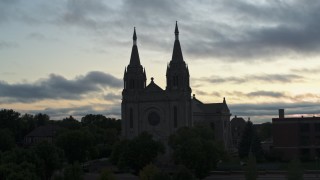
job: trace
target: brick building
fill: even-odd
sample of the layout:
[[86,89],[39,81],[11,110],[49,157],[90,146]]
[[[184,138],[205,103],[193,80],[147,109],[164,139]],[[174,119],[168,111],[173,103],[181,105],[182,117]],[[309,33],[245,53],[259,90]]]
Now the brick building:
[[278,152],[281,157],[285,160],[289,160],[294,158],[298,158],[306,160],[311,160],[320,157],[320,117],[294,117],[286,118],[284,115],[284,109],[279,109],[279,118],[272,118],[273,130],[273,149]]

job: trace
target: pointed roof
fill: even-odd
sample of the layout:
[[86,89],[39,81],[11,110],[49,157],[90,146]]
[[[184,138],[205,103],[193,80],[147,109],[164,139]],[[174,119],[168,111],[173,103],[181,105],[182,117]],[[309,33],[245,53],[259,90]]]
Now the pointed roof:
[[164,92],[164,90],[156,84],[154,83],[154,79],[152,76],[150,84],[146,87],[145,91],[148,92]]
[[173,51],[172,57],[172,61],[176,62],[180,62],[184,61],[183,58],[182,52],[179,40],[179,33],[177,21],[176,20],[175,33],[175,39]]
[[134,28],[133,39],[133,43],[131,55],[129,66],[138,66],[142,65],[140,64],[140,60],[138,50],[138,49],[136,41],[137,43],[137,37],[135,27]]

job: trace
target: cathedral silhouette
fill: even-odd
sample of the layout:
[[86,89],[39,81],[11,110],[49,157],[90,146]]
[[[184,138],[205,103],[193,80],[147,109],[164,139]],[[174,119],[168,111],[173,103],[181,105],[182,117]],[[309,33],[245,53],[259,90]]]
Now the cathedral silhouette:
[[224,143],[225,147],[229,148],[231,144],[230,123],[230,111],[224,97],[222,103],[210,103],[206,104],[195,98],[195,95],[191,96],[192,91],[190,85],[190,76],[188,67],[184,60],[180,44],[178,26],[177,21],[174,32],[175,36],[172,58],[167,67],[166,74],[166,86],[165,90],[158,86],[151,77],[151,83],[146,85],[147,76],[145,70],[141,64],[137,44],[137,37],[135,27],[133,35],[133,43],[130,61],[129,65],[125,69],[123,80],[124,80],[124,88],[122,92],[122,102],[121,106],[122,122],[122,137],[130,139],[145,131],[153,135],[154,139],[160,140],[166,143],[169,136],[181,127],[191,127],[197,125],[211,126],[214,130],[216,139]]

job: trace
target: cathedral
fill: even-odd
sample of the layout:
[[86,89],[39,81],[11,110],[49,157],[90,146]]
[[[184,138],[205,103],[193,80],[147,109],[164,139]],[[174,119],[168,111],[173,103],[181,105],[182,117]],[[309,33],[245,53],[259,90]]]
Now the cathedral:
[[166,142],[169,136],[182,127],[191,127],[197,125],[211,126],[214,130],[216,139],[224,143],[225,147],[229,148],[231,140],[230,129],[230,112],[225,99],[220,103],[210,103],[206,104],[197,99],[195,95],[191,96],[192,91],[190,85],[190,76],[188,66],[184,60],[180,44],[178,26],[176,21],[174,34],[175,38],[171,60],[167,67],[166,74],[166,89],[163,89],[156,84],[152,77],[150,82],[147,86],[146,82],[147,78],[146,71],[141,64],[137,44],[137,37],[135,29],[133,35],[133,45],[129,64],[125,69],[123,80],[124,86],[122,93],[121,116],[122,114],[122,136],[129,139],[134,137],[145,131],[153,135],[155,139]]

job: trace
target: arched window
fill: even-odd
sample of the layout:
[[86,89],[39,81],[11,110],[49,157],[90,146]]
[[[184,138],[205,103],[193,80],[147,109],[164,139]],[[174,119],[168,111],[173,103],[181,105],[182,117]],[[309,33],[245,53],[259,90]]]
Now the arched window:
[[174,106],[174,128],[177,128],[177,123],[178,125],[177,118],[177,108],[178,107]]
[[130,108],[130,118],[129,119],[130,123],[129,121],[130,127],[131,128],[133,128],[133,110],[134,109]]

